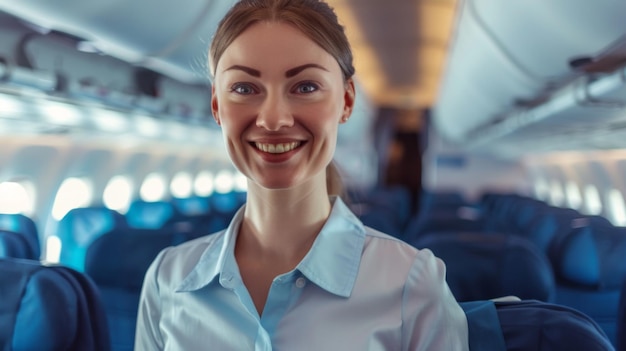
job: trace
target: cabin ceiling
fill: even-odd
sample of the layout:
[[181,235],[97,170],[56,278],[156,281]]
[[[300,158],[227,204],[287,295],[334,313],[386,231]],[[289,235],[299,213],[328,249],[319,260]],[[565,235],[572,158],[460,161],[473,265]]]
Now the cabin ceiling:
[[371,98],[377,105],[405,109],[431,107],[435,101],[444,65],[455,14],[456,0],[417,0],[413,1],[401,0],[327,0],[335,9],[345,26],[354,51],[357,77]]
[[[44,27],[69,33],[84,38],[105,53],[167,74],[183,81],[192,82],[206,81],[206,48],[218,21],[235,0],[181,0],[176,2],[151,0],[135,1],[113,0],[103,2],[99,0],[32,0],[26,1],[0,0],[0,9]],[[386,107],[415,108],[431,106],[435,98],[453,20],[456,0],[327,0],[334,7],[346,28],[354,50],[358,81],[362,84],[372,103]]]

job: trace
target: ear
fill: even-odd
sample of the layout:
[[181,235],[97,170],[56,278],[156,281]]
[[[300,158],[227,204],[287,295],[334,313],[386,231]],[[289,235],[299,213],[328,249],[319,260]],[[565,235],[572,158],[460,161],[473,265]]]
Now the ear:
[[218,103],[215,91],[215,86],[213,83],[211,91],[211,108],[213,117],[217,124],[221,126],[221,121],[219,117],[219,114]]
[[340,122],[341,123],[346,123],[349,118],[353,110],[355,102],[356,94],[355,89],[354,82],[352,78],[351,78],[346,81],[345,85],[344,100],[344,107]]

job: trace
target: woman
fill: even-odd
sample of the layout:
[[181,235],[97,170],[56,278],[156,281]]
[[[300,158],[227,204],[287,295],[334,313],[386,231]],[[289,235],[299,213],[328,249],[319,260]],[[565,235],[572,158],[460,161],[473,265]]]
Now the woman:
[[339,196],[330,196],[327,175],[336,145],[338,125],[348,120],[355,102],[352,56],[346,37],[331,8],[318,0],[243,0],[236,4],[219,25],[210,50],[210,68],[213,75],[212,108],[215,120],[221,126],[229,155],[235,165],[248,179],[247,203],[236,215],[225,231],[164,250],[155,260],[146,274],[138,316],[136,350],[437,350],[445,351],[467,350],[467,321],[445,282],[445,266],[429,250],[419,251],[397,240],[366,227],[350,212]]

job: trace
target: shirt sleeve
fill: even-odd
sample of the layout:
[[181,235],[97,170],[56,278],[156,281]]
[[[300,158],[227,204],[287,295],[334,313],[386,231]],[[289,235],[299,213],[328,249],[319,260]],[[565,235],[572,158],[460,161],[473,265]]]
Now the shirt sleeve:
[[420,351],[427,350],[469,351],[468,331],[467,320],[464,312],[453,296],[445,280],[446,271],[445,264],[428,249],[424,249],[419,251],[407,278],[403,294],[403,310],[402,350]]
[[158,274],[159,268],[166,250],[162,250],[157,256],[148,269],[145,275],[140,298],[138,312],[136,329],[134,350],[138,351],[159,350],[163,350],[163,340],[159,326],[162,314],[162,310],[158,279]]

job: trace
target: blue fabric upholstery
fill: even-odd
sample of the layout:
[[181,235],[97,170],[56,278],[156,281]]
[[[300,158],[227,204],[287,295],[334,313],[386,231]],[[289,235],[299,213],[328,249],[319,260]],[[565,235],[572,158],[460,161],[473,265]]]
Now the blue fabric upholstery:
[[554,298],[555,292],[555,283],[552,271],[546,256],[525,239],[515,236],[495,234],[469,233],[448,233],[427,235],[420,238],[412,243],[415,247],[431,249],[435,255],[443,260],[447,267],[447,281],[454,295],[458,301],[484,300],[503,296],[512,295],[525,299],[534,299],[551,302]]
[[84,271],[85,253],[90,244],[98,237],[114,228],[122,227],[126,227],[125,220],[121,214],[111,209],[104,207],[89,207],[87,208],[78,208],[70,210],[60,221],[57,228],[57,235],[62,242],[62,246],[60,256],[60,262],[79,271]]
[[453,212],[445,211],[429,213],[413,218],[407,226],[403,238],[409,242],[416,240],[423,235],[448,232],[481,232],[485,231],[485,223],[479,218],[468,218],[460,217],[456,210]]
[[607,289],[619,289],[623,279],[626,275],[626,265],[624,259],[626,255],[626,234],[624,228],[610,227],[595,227],[587,226],[576,229],[560,242],[560,247],[556,248],[553,263],[559,277],[570,282],[586,286]]
[[227,193],[213,193],[209,198],[211,209],[212,211],[217,213],[226,215],[231,216],[245,203],[246,199],[246,193],[240,192],[231,192]]
[[22,234],[26,239],[32,249],[33,254],[32,259],[39,259],[41,255],[41,246],[38,231],[35,222],[30,218],[21,214],[8,214],[0,213],[0,230],[6,230]]
[[495,303],[507,348],[507,350],[526,351],[581,350],[610,351],[615,349],[601,328],[590,318],[574,309],[564,306],[534,301],[523,301],[521,302],[499,302]]
[[506,346],[500,323],[495,305],[493,301],[485,300],[460,302],[460,304],[466,315],[468,326],[469,345],[471,351],[499,351],[506,350]]
[[187,239],[179,234],[157,230],[127,228],[107,233],[94,241],[87,251],[85,265],[85,273],[91,277],[100,290],[110,327],[110,334],[112,349],[116,351],[132,351],[133,349],[136,319],[141,289],[145,273],[151,263],[160,251],[166,247],[178,244]]
[[194,196],[187,198],[175,198],[171,201],[175,208],[179,211],[186,216],[193,216],[205,214],[209,213],[211,209],[210,208],[209,198],[207,197]]
[[626,351],[626,279],[622,285],[620,294],[620,298],[618,314],[618,319],[616,340],[617,350],[622,351]]
[[532,300],[515,302],[472,301],[459,303],[467,315],[470,351],[554,351],[569,350],[610,351],[615,350],[606,336],[594,321],[587,316],[571,308]]
[[163,227],[167,223],[171,221],[175,221],[183,217],[182,213],[170,202],[164,201],[147,202],[147,201],[138,200],[133,202],[132,202],[125,216],[128,226],[135,228],[152,229],[158,229]]
[[0,259],[0,333],[0,350],[36,350],[40,351],[65,350],[76,351],[83,350],[106,351],[110,350],[107,324],[99,296],[95,287],[87,277],[66,267],[56,266],[43,266],[36,261],[13,259]]
[[21,234],[10,231],[0,230],[0,258],[6,258],[8,257],[26,259],[37,259],[34,254],[32,246],[28,242],[26,238]]
[[617,319],[620,289],[600,290],[572,285],[566,285],[563,283],[557,283],[556,303],[574,308],[592,318],[604,331],[611,342],[615,343],[616,335]]

